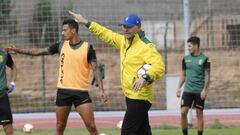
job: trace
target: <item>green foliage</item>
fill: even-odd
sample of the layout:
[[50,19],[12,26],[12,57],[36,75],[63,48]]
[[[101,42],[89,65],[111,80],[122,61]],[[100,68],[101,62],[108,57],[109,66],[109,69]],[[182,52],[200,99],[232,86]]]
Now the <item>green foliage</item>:
[[52,4],[50,0],[41,0],[36,6],[36,7],[33,14],[32,23],[31,23],[29,28],[30,42],[35,44],[39,44],[40,43],[44,45],[49,45],[45,43],[50,43],[54,42],[58,40],[58,21],[57,16],[52,13]]
[[57,10],[58,11],[60,12],[60,19],[58,13],[53,11],[55,10],[52,9],[52,4],[51,0],[42,0],[40,1],[39,1],[35,8],[32,19],[32,23],[30,23],[29,32],[30,38],[30,43],[32,43],[36,45],[40,44],[44,46],[43,47],[53,43],[59,40],[59,33],[61,29],[59,29],[59,28],[62,23],[62,21],[69,17],[68,10],[72,10],[73,6],[72,8],[73,5],[71,0],[65,5]]
[[11,15],[11,12],[15,5],[15,1],[12,2],[11,0],[0,0],[0,32],[4,34],[13,34],[17,32],[17,17],[13,15]]
[[68,11],[70,10],[71,12],[73,9],[73,4],[72,0],[69,0],[67,4],[64,5],[63,10],[61,10],[60,15],[61,13],[60,17],[61,15],[61,21],[64,22],[62,21],[68,18],[70,18]]

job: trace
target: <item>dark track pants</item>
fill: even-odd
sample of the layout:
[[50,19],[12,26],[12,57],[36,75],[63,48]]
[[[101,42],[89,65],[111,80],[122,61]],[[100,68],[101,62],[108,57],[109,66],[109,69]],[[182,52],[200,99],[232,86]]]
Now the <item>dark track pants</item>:
[[139,100],[126,98],[127,109],[125,114],[121,131],[121,135],[152,135],[148,117],[148,112],[151,106],[151,104],[147,101],[143,100]]

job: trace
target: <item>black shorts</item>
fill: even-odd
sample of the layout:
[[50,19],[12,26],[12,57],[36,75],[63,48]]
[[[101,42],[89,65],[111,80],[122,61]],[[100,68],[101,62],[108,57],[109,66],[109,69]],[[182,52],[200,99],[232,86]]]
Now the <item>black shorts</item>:
[[8,94],[3,94],[5,95],[1,95],[0,98],[0,125],[2,125],[11,124],[13,121],[12,114],[9,101]]
[[92,101],[88,93],[89,92],[85,92],[76,90],[69,90],[59,89],[57,90],[56,105],[59,106],[72,106],[73,103],[76,108],[79,105],[87,103],[91,103]]
[[194,107],[200,109],[204,110],[202,109],[204,109],[205,101],[206,100],[202,100],[200,96],[200,93],[195,93],[183,92],[182,98],[181,101],[181,107],[186,106],[188,106],[190,109],[192,105],[192,103]]

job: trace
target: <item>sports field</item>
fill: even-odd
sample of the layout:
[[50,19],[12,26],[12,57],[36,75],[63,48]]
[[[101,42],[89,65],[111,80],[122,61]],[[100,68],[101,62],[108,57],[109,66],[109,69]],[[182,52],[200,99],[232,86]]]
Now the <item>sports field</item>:
[[[205,113],[205,122],[206,126],[205,135],[239,135],[240,131],[240,109],[216,109],[208,110],[208,109],[204,111]],[[34,130],[32,135],[53,135],[55,127],[55,113],[28,113],[24,114],[13,114],[14,120],[15,135],[24,135],[22,128],[25,123],[30,123],[34,125]],[[172,111],[161,110],[157,111],[150,111],[149,114],[150,122],[153,129],[153,135],[181,135],[180,122],[179,111]],[[124,111],[118,111],[116,112],[95,112],[95,118],[96,124],[100,132],[100,133],[104,133],[107,135],[120,135],[120,130],[116,126],[119,121],[123,119]],[[69,117],[67,126],[65,135],[88,135],[82,120],[76,112],[71,112]],[[196,127],[190,129],[190,135],[196,135]],[[196,126],[196,120],[195,111],[193,111],[193,125]],[[0,129],[0,135],[4,133],[0,127]]]
[[[138,14],[143,22],[141,26],[145,32],[147,39],[155,44],[163,59],[166,66],[166,75],[155,82],[155,101],[149,113],[149,119],[152,129],[153,135],[182,135],[180,125],[180,105],[175,103],[169,103],[170,100],[181,100],[176,98],[175,93],[180,73],[182,72],[182,59],[187,50],[185,42],[188,36],[198,36],[201,40],[200,47],[202,52],[208,56],[211,63],[211,81],[208,91],[204,115],[205,126],[204,135],[240,135],[240,53],[240,0],[0,0],[0,48],[4,48],[10,45],[14,45],[18,48],[24,49],[42,49],[64,39],[62,35],[62,23],[65,19],[70,18],[68,10],[80,13],[87,19],[103,25],[121,34],[125,34],[118,25],[129,13]],[[9,94],[13,115],[15,135],[54,135],[56,123],[55,108],[56,86],[59,66],[58,61],[59,55],[35,57],[18,54],[13,54],[12,57],[18,69],[17,74],[16,87],[13,93]],[[89,93],[93,102],[93,106],[95,113],[95,119],[96,125],[100,132],[109,135],[120,135],[120,130],[116,124],[123,119],[126,108],[125,97],[122,92],[120,70],[121,72],[121,60],[118,49],[102,42],[90,33],[83,24],[78,30],[81,40],[86,41],[93,45],[99,63],[105,64],[104,69],[105,77],[103,81],[105,91],[109,99],[108,103],[102,104],[98,97],[98,88],[93,85],[89,87]],[[66,130],[65,135],[88,135],[83,121],[76,112],[72,112],[69,117]],[[189,135],[197,135],[196,126],[197,125],[196,112],[193,112],[192,120],[194,128],[190,129]],[[33,133],[29,134],[23,133],[22,129],[25,123],[29,123],[34,126]],[[7,84],[11,81],[11,73],[8,69],[7,74]],[[176,76],[176,82],[167,81],[172,76]],[[0,124],[0,135],[5,135],[2,127]],[[168,105],[177,107],[173,110]]]
[[[206,135],[239,135],[240,131],[240,127],[227,127],[225,128],[207,128],[204,133]],[[180,128],[168,129],[160,129],[162,128],[155,129],[154,127],[153,131],[152,129],[153,135],[181,135],[181,130]],[[87,131],[84,129],[67,129],[65,133],[67,135],[88,135]],[[40,130],[34,130],[34,132],[30,134],[33,135],[53,135],[54,133],[54,129],[46,129],[42,130],[38,129]],[[100,129],[101,134],[102,133],[104,133],[107,135],[118,135],[120,134],[119,129],[113,128],[115,129]],[[27,135],[21,131],[23,130],[17,129],[15,133],[17,135]],[[189,133],[189,135],[196,135],[196,129],[191,129]],[[0,134],[2,132],[1,130]]]

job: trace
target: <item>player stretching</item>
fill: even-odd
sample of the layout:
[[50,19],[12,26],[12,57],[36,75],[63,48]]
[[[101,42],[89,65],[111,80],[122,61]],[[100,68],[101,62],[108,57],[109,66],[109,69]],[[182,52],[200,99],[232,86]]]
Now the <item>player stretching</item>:
[[210,77],[210,64],[207,56],[200,52],[199,45],[200,47],[200,39],[197,37],[190,37],[187,42],[188,44],[188,49],[190,53],[190,54],[184,57],[182,63],[182,74],[181,74],[178,86],[176,93],[177,97],[180,97],[181,89],[182,86],[185,81],[185,83],[184,90],[181,101],[181,124],[183,135],[188,135],[188,131],[187,114],[189,110],[189,109],[192,105],[196,108],[196,112],[198,124],[197,123],[198,131],[198,135],[202,135],[203,133],[204,123],[203,112],[205,101],[207,94],[207,89],[209,85]]
[[100,95],[103,102],[107,101],[104,91],[101,77],[99,76],[96,56],[92,45],[87,42],[80,40],[78,33],[78,23],[72,19],[68,19],[63,22],[62,29],[62,34],[64,38],[64,41],[62,41],[46,48],[40,49],[20,49],[13,47],[7,49],[10,51],[14,51],[14,52],[33,56],[46,55],[52,55],[58,52],[59,56],[59,74],[57,87],[56,108],[56,116],[57,120],[56,125],[56,135],[63,135],[67,122],[67,121],[72,104],[75,106],[76,110],[82,118],[90,134],[91,135],[99,135],[94,121],[94,117],[91,100],[88,93],[90,76],[90,69],[92,69],[95,77],[99,85]]

